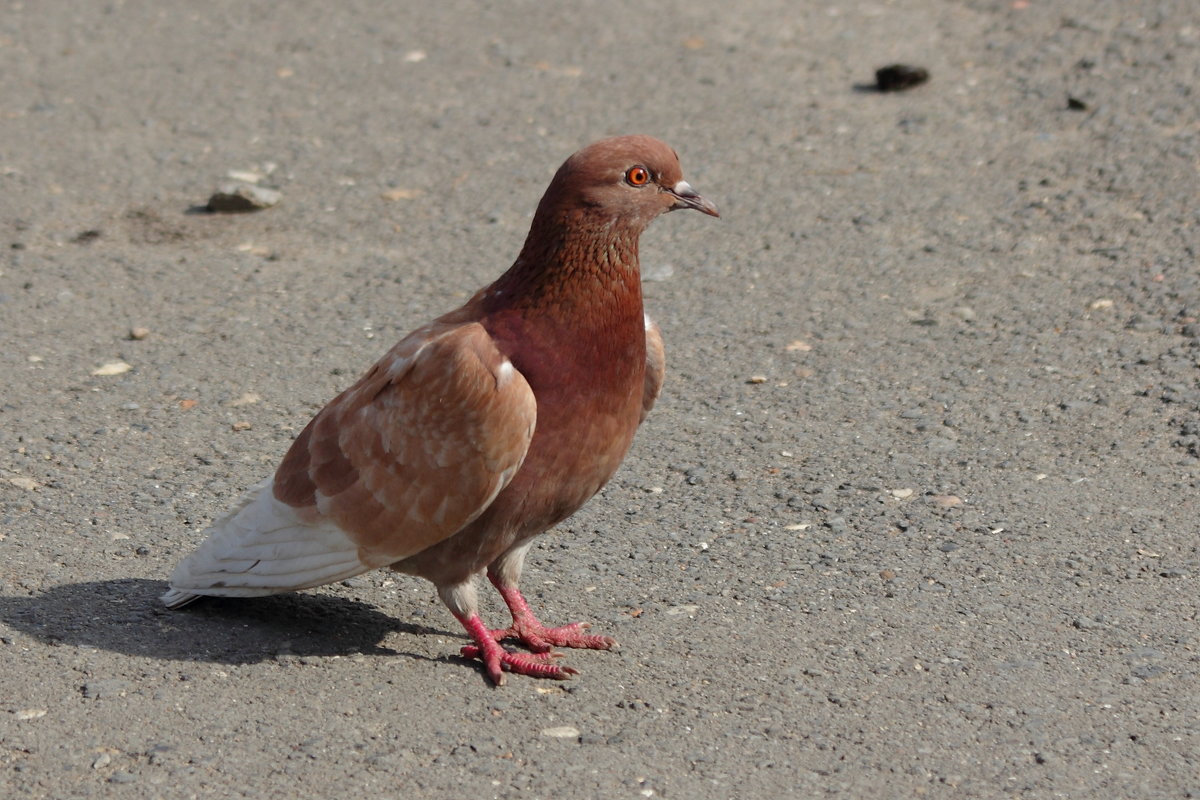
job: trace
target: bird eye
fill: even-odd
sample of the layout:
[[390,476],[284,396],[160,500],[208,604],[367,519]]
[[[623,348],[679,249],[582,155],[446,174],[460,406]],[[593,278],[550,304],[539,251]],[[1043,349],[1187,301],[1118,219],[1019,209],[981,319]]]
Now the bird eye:
[[638,187],[646,185],[650,179],[650,175],[647,169],[641,166],[633,166],[625,174],[625,181],[632,186]]

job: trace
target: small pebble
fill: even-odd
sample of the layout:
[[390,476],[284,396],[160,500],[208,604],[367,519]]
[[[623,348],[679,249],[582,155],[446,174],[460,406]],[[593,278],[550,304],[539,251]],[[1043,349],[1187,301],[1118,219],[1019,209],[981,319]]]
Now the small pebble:
[[134,327],[129,330],[128,337],[129,339],[138,341],[146,339],[150,334],[150,330],[145,327]]
[[28,491],[32,491],[41,488],[42,484],[31,478],[20,475],[7,477],[6,481],[10,484],[18,488]]
[[876,70],[876,88],[882,92],[894,92],[908,90],[929,81],[929,70],[921,67],[902,64],[893,64]]
[[106,362],[95,369],[90,373],[94,376],[114,376],[126,373],[132,369],[131,365],[123,361],[118,360],[116,361]]
[[101,679],[87,682],[83,687],[83,697],[90,699],[108,698],[124,696],[131,687],[131,683],[125,679],[113,678],[111,679]]
[[207,201],[207,210],[216,213],[242,213],[262,210],[276,205],[281,200],[281,193],[276,190],[244,183],[223,184]]
[[570,726],[559,726],[543,729],[541,732],[542,735],[554,738],[576,738],[580,736],[580,732],[577,728]]
[[402,188],[396,188],[383,192],[381,195],[382,199],[389,201],[393,201],[413,199],[417,197],[422,193],[420,189]]
[[71,239],[73,243],[82,244],[87,244],[99,239],[102,235],[102,231],[95,229],[89,229],[81,232]]
[[259,172],[252,170],[229,170],[225,175],[232,180],[252,184],[256,184],[265,177]]
[[672,616],[685,615],[691,616],[695,614],[699,611],[699,605],[686,604],[685,605],[673,606],[666,609],[665,613]]

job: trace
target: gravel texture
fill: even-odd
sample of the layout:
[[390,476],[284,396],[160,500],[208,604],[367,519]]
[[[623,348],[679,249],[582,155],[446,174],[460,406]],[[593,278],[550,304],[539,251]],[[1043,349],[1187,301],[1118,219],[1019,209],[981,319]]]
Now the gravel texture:
[[[0,778],[5,797],[233,797],[766,798],[770,797],[1183,798],[1200,796],[1197,479],[1200,474],[1200,97],[1200,21],[1190,0],[787,2],[381,3],[2,0],[0,26]],[[576,148],[601,136],[639,131],[677,147],[689,181],[722,208],[723,220],[670,214],[642,240],[647,302],[668,343],[668,384],[616,480],[532,551],[524,587],[546,621],[591,620],[622,649],[567,655],[582,674],[565,684],[516,677],[499,690],[456,654],[465,637],[426,583],[380,571],[321,590],[254,601],[210,601],[173,613],[157,604],[166,576],[211,520],[269,471],[310,416],[409,329],[454,306],[510,264],[552,171]],[[251,215],[202,214],[212,189],[232,179],[281,191],[286,201]],[[927,69],[930,81],[902,93],[872,91],[875,69],[895,62]]]

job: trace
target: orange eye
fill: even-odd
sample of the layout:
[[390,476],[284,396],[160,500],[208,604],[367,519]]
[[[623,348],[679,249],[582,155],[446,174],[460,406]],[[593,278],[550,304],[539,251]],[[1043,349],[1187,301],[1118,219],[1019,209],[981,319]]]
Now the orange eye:
[[626,182],[633,186],[638,187],[646,185],[650,179],[650,175],[647,169],[641,166],[634,166],[629,169],[625,175]]

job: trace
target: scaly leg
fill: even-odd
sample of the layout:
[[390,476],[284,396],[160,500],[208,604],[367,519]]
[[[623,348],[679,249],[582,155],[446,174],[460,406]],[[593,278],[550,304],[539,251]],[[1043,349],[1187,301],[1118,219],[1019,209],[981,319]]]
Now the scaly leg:
[[477,611],[478,605],[473,582],[469,579],[461,583],[439,586],[438,591],[444,603],[464,627],[475,644],[464,646],[461,652],[464,657],[483,661],[487,674],[494,684],[503,685],[505,681],[504,671],[562,680],[577,672],[572,668],[553,663],[561,654],[547,652],[537,653],[521,653],[508,651],[499,644],[495,635],[483,623]]

